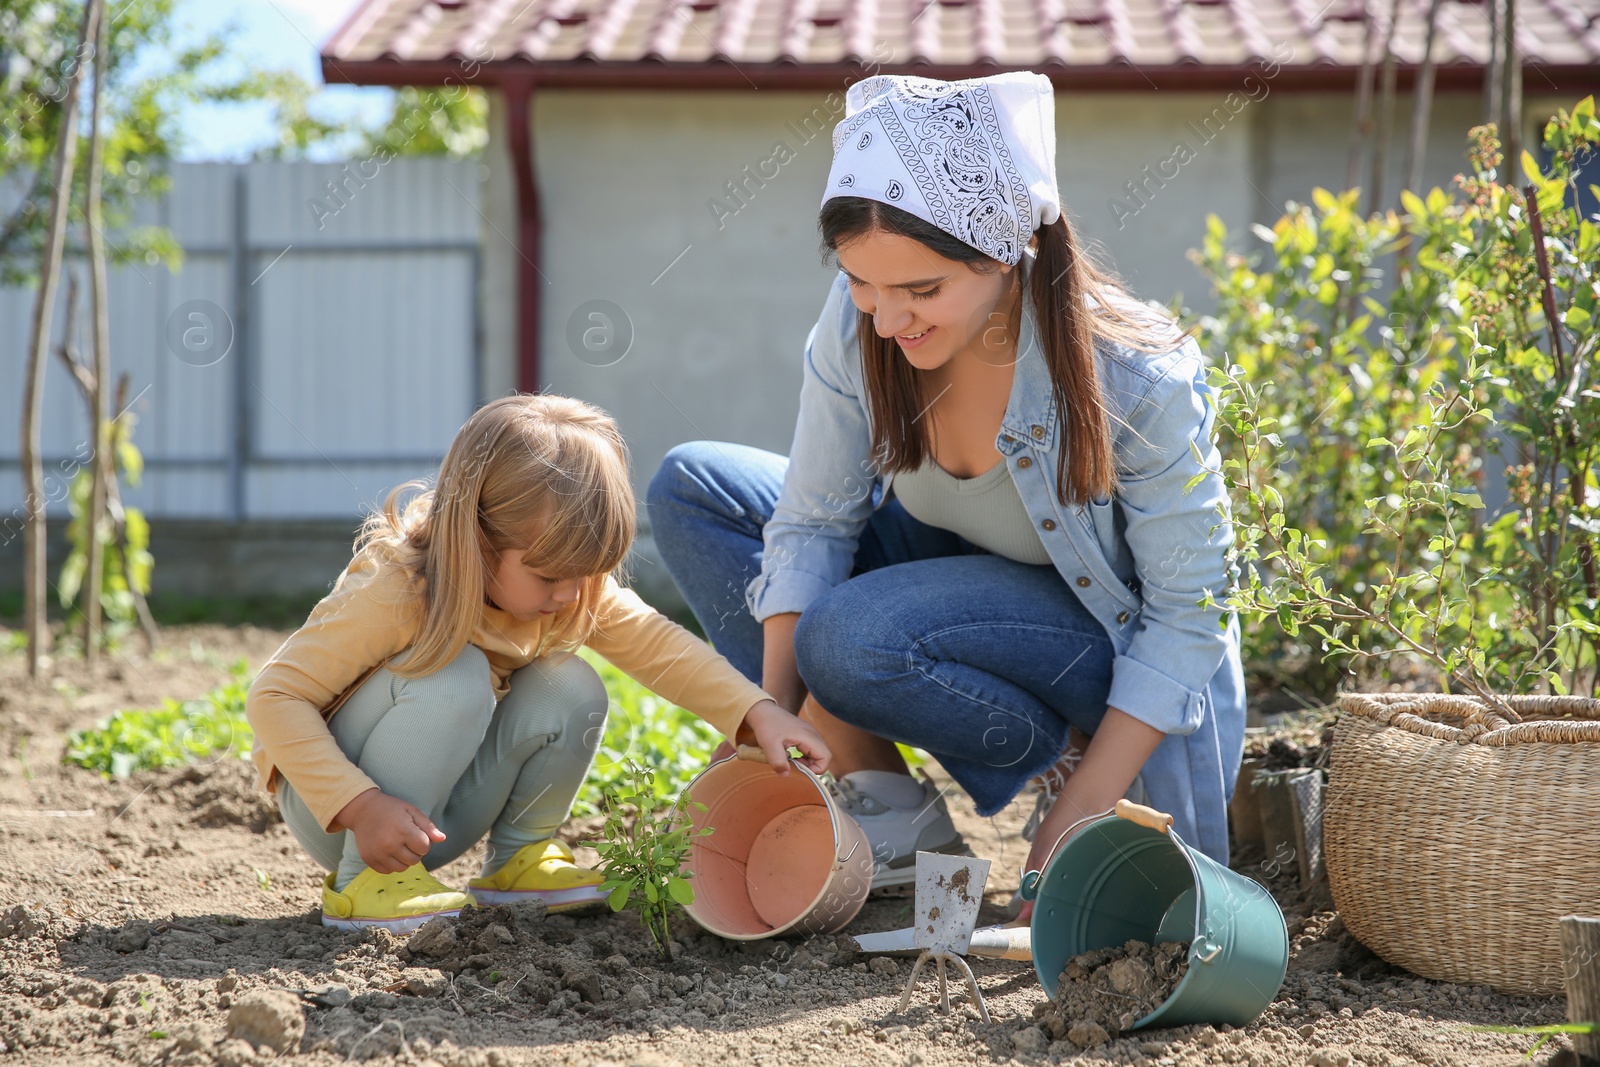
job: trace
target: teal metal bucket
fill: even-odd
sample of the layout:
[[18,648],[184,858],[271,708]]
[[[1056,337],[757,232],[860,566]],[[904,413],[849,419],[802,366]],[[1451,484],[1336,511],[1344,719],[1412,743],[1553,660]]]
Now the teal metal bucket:
[[1132,1029],[1202,1023],[1244,1025],[1255,1019],[1277,995],[1287,970],[1288,934],[1281,911],[1265,888],[1185,844],[1170,828],[1171,817],[1122,800],[1113,815],[1098,818],[1056,851],[1041,872],[1027,872],[1020,887],[1024,899],[1036,901],[1031,924],[1033,959],[1038,978],[1052,1000],[1066,962],[1082,953],[1129,942],[1190,941],[1187,972],[1168,998],[1153,1011],[1136,1021]]

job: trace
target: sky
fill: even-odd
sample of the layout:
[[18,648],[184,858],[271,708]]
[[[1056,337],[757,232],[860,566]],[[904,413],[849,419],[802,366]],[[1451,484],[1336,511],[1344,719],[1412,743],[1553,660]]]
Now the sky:
[[[387,115],[392,92],[382,87],[323,86],[318,53],[321,46],[344,21],[360,0],[177,0],[173,17],[181,41],[197,40],[232,23],[239,29],[232,37],[230,65],[218,64],[218,72],[241,73],[246,57],[255,68],[294,70],[322,90],[309,109],[320,118],[345,117],[375,123]],[[178,156],[185,161],[236,161],[248,158],[255,149],[275,142],[270,104],[232,104],[188,107],[180,116],[186,142]],[[336,145],[312,151],[312,158],[342,158]]]

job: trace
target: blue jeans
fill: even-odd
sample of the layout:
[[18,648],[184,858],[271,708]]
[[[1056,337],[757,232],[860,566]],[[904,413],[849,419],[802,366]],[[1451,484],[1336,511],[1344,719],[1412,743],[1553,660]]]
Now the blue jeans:
[[[800,675],[820,705],[836,717],[876,735],[929,751],[973,799],[980,816],[1002,810],[1032,776],[1051,766],[1066,747],[1070,726],[1092,736],[1106,712],[1113,655],[1112,642],[1051,565],[1027,565],[989,553],[951,532],[921,523],[894,500],[874,511],[860,537],[852,576],[803,610],[794,638]],[[712,643],[746,678],[761,683],[762,627],[747,611],[744,587],[759,573],[763,549],[762,529],[778,500],[788,460],[773,453],[735,444],[694,441],[671,450],[648,486],[647,505],[658,552]]]

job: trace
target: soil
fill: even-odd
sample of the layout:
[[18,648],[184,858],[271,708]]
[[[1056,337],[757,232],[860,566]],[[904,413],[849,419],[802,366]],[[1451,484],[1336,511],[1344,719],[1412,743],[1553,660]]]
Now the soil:
[[[949,1065],[982,1063],[1251,1064],[1260,1067],[1518,1064],[1533,1038],[1471,1032],[1472,1024],[1538,1025],[1565,1021],[1563,1000],[1500,996],[1485,988],[1427,981],[1388,966],[1351,939],[1335,915],[1298,900],[1292,875],[1242,853],[1234,866],[1268,885],[1283,907],[1292,937],[1289,975],[1273,1004],[1250,1026],[1133,1030],[1087,1049],[1051,1028],[1045,991],[1027,962],[970,960],[994,1022],[985,1025],[954,983],[952,1012],[938,1012],[936,985],[924,980],[904,1014],[897,1007],[912,961],[854,955],[841,935],[777,942],[725,942],[675,919],[676,959],[663,964],[634,915],[549,916],[536,907],[484,910],[436,923],[407,941],[381,932],[341,933],[319,925],[317,871],[255,788],[248,764],[232,758],[112,781],[60,763],[65,734],[121,708],[196,696],[225,679],[228,663],[242,656],[258,668],[285,633],[253,627],[186,626],[166,629],[163,649],[147,655],[137,640],[88,671],[80,660],[61,660],[30,681],[21,653],[0,653],[0,1062],[177,1067],[255,1067],[286,1056],[302,1067],[357,1061],[425,1067],[509,1067],[514,1064],[662,1067],[708,1063]],[[947,800],[975,853],[994,861],[979,922],[1002,922],[1028,848],[1018,834],[1032,800],[1023,799],[995,819],[982,819],[956,789]],[[849,932],[895,929],[911,923],[911,900],[870,900]],[[458,885],[475,872],[475,852],[440,875]],[[574,839],[594,830],[592,821],[567,829]],[[1559,1041],[1540,1051],[1544,1063],[1563,1046]]]
[[1034,1014],[1041,1028],[1055,1040],[1065,1038],[1080,1048],[1095,1048],[1133,1029],[1137,1021],[1160,1006],[1172,994],[1188,970],[1188,942],[1166,942],[1156,945],[1134,940],[1122,946],[1091,951],[1071,958],[1062,970],[1054,1000],[1035,1006]]

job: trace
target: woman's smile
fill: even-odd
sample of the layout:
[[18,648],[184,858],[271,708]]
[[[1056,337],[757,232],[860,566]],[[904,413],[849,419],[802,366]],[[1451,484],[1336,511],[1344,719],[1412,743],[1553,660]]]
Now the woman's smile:
[[909,335],[897,335],[898,342],[905,348],[912,348],[921,345],[936,328],[930,326],[915,334]]

